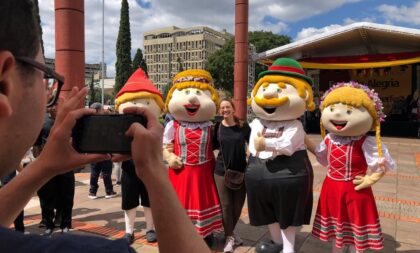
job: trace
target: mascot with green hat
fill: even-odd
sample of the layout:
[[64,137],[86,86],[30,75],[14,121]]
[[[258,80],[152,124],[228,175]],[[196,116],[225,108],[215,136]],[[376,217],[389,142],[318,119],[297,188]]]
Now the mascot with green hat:
[[294,249],[296,228],[304,224],[309,224],[311,215],[313,199],[312,193],[313,175],[312,168],[307,154],[305,142],[305,134],[302,124],[298,119],[303,115],[306,110],[312,110],[316,107],[313,102],[312,81],[305,73],[300,64],[296,60],[285,58],[278,58],[268,70],[260,73],[258,81],[254,87],[249,101],[257,118],[251,123],[251,132],[249,148],[251,154],[245,177],[247,192],[249,215],[251,225],[258,226],[267,225],[272,239],[271,243],[263,242],[257,245],[256,252],[261,253],[279,253],[283,247],[283,253],[293,253]]

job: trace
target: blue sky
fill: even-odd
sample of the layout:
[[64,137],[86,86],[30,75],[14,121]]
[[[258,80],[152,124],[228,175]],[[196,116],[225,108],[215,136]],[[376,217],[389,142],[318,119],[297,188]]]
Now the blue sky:
[[[288,35],[294,40],[301,39],[357,22],[369,22],[414,28],[420,29],[420,0],[402,0],[398,1],[382,0],[249,0],[249,30],[266,30],[275,33]],[[143,32],[170,26],[177,26],[183,28],[195,26],[207,26],[220,31],[224,29],[234,34],[234,0],[128,0],[130,8],[130,18],[133,56],[138,47],[143,49]],[[85,43],[86,63],[97,63],[101,61],[102,35],[102,0],[85,0]],[[107,65],[107,71],[110,76],[114,75],[116,55],[115,50],[116,40],[118,32],[121,0],[105,0],[105,61]],[[43,32],[44,45],[47,57],[53,58],[55,54],[54,23],[54,0],[39,0]]]

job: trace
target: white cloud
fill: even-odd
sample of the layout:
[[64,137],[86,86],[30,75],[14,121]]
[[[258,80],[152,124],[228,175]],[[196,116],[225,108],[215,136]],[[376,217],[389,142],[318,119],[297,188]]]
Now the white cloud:
[[300,31],[295,39],[295,41],[310,37],[311,36],[322,33],[337,29],[342,27],[342,25],[334,24],[332,25],[326,26],[321,28],[317,28],[311,27],[305,28]]
[[375,17],[367,17],[360,19],[356,19],[348,18],[344,19],[344,24],[347,25],[348,25],[359,22],[369,22],[373,23],[377,20],[376,19]]
[[379,11],[383,14],[386,20],[385,22],[387,23],[400,22],[419,25],[420,23],[420,1],[416,1],[411,7],[403,5],[399,6],[391,5],[384,4],[379,6],[377,9]]
[[[180,1],[166,0],[144,1],[150,4],[150,8],[143,9],[133,0],[128,0],[130,8],[130,21],[132,45],[132,54],[139,48],[143,48],[143,32],[150,30],[174,25],[180,27],[187,27],[205,25],[217,30],[227,29],[230,33],[234,33],[234,1],[218,0],[186,0]],[[287,22],[293,22],[330,11],[347,3],[356,2],[360,0],[315,0],[311,1],[301,0],[292,1],[288,0],[250,0],[249,15],[249,30],[265,30],[277,33],[288,31]],[[85,47],[86,63],[97,63],[101,61],[102,49],[102,0],[85,0]],[[107,74],[111,76],[115,75],[115,47],[119,24],[121,0],[105,0],[105,61],[107,65]],[[55,53],[54,32],[54,0],[39,0],[44,44],[47,57],[54,58]],[[273,22],[263,22],[266,16],[273,17]],[[309,33],[309,30],[301,32]]]

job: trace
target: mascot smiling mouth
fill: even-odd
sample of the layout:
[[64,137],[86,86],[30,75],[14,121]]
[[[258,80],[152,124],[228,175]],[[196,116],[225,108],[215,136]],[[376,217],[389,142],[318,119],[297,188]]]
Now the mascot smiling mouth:
[[330,122],[334,125],[337,130],[341,130],[342,129],[346,126],[347,122],[348,121],[335,121],[331,120]]
[[194,104],[187,104],[185,105],[184,106],[184,107],[186,110],[188,114],[188,115],[193,116],[195,115],[200,107],[199,103],[198,105]]
[[273,114],[276,110],[276,107],[272,108],[274,107],[262,107],[262,108],[265,112],[269,114]]

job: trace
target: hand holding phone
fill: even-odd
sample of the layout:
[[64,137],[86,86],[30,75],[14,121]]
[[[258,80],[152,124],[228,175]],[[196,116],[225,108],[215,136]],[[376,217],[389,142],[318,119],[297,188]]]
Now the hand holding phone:
[[76,125],[73,130],[72,139],[73,137],[73,147],[80,153],[100,153],[131,154],[131,144],[132,138],[126,136],[125,133],[133,123],[137,122],[145,126],[147,125],[147,120],[143,115],[121,114],[119,115],[91,115],[85,116],[77,120]]

